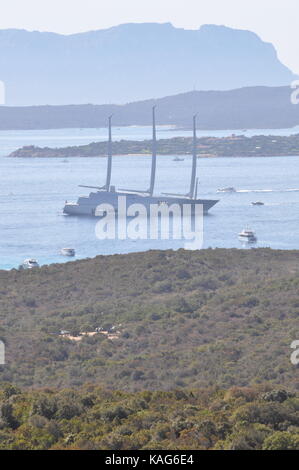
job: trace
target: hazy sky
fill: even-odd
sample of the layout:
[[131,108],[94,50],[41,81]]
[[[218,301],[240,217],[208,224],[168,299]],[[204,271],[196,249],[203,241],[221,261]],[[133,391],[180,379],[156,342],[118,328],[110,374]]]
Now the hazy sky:
[[255,32],[264,40],[273,43],[277,50],[281,60],[295,72],[299,74],[299,0],[133,0],[1,0],[0,29],[13,28],[21,28],[30,30],[51,31],[67,34],[95,29],[100,29],[128,22],[171,22],[174,26],[190,29],[196,29],[203,24],[224,24],[232,27],[251,30]]

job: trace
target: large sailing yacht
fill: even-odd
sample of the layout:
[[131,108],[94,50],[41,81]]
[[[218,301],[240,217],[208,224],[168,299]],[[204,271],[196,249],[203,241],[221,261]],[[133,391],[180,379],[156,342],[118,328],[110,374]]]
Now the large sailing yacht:
[[140,203],[148,207],[152,204],[165,204],[169,205],[176,204],[182,206],[186,204],[191,205],[191,211],[193,211],[196,205],[202,205],[204,214],[219,201],[217,200],[197,199],[198,183],[198,178],[196,178],[197,163],[196,140],[196,116],[193,117],[193,149],[192,166],[190,188],[188,194],[163,193],[158,196],[154,196],[154,191],[156,171],[157,148],[155,113],[155,107],[152,108],[152,155],[150,184],[148,190],[136,190],[122,189],[116,190],[115,186],[111,185],[112,165],[112,137],[111,122],[112,116],[109,117],[108,122],[109,135],[108,142],[108,158],[106,182],[102,187],[85,186],[79,185],[82,187],[97,190],[92,192],[87,196],[81,196],[76,203],[66,202],[63,210],[64,214],[82,216],[96,216],[97,207],[101,204],[111,204],[117,211],[118,203],[118,199],[121,195],[126,197],[127,207],[136,203]]

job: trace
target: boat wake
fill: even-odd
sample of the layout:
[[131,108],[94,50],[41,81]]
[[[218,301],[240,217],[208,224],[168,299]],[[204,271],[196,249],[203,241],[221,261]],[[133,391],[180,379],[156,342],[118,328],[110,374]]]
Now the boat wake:
[[276,189],[278,190],[272,189],[244,189],[236,190],[237,193],[271,193],[278,192],[276,193],[291,192],[299,192],[299,188],[292,188],[290,189]]

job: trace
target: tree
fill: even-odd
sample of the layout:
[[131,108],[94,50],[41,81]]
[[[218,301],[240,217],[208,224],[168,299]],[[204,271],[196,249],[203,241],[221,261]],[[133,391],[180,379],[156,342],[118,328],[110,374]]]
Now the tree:
[[299,434],[294,435],[288,432],[276,432],[271,435],[265,439],[263,446],[263,450],[299,450]]

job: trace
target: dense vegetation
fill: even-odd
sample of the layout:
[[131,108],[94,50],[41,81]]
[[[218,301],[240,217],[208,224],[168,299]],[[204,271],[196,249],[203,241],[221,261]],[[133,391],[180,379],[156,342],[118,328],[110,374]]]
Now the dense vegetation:
[[[0,380],[28,387],[78,387],[90,381],[109,389],[130,391],[145,390],[168,390],[218,386],[222,388],[268,383],[299,390],[298,370],[290,361],[290,344],[299,338],[299,276],[299,252],[264,249],[240,250],[211,249],[198,251],[153,251],[128,255],[100,256],[94,259],[48,266],[28,271],[0,271],[0,337],[6,344],[6,366],[0,366]],[[112,339],[100,333],[75,341],[58,335],[61,330],[69,330],[73,336],[81,332],[93,332],[97,328],[108,330],[114,325],[118,338]]]
[[[299,338],[298,318],[299,314],[299,252],[264,249],[240,250],[210,249],[198,251],[161,251],[104,257],[45,267],[28,271],[0,271],[0,338],[6,343],[6,365],[0,367],[0,449],[294,449],[299,450],[299,391],[298,368],[290,363],[290,343]],[[60,335],[61,330],[70,334]]]
[[[245,136],[233,136],[224,138],[206,137],[198,139],[197,150],[199,156],[206,157],[239,157],[262,156],[299,156],[299,134],[288,136],[256,136],[249,138]],[[107,142],[97,142],[86,145],[61,148],[41,148],[34,146],[27,146],[17,150],[8,156],[12,157],[30,158],[77,157],[105,156],[107,152]],[[162,155],[179,155],[190,154],[192,150],[192,138],[176,137],[177,138],[159,140],[157,147],[158,153]],[[130,141],[122,140],[117,142],[113,142],[113,153],[118,155],[139,154],[151,154],[151,140],[141,141]]]
[[58,392],[50,389],[22,392],[14,386],[4,384],[0,389],[0,449],[146,449],[183,449],[268,450],[299,450],[299,397],[284,390],[271,390],[267,387],[243,388],[233,388],[225,392],[218,389],[164,392],[145,392],[131,393],[107,391],[95,386],[89,385],[76,391],[67,389]]

